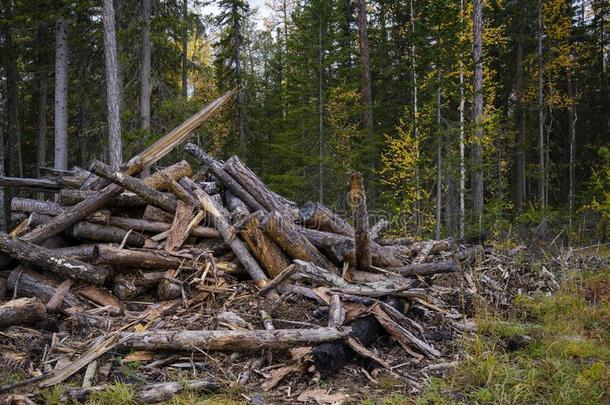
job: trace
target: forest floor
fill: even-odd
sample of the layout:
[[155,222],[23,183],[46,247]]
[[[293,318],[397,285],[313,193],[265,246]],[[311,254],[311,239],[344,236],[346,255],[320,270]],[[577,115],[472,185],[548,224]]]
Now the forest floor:
[[[494,249],[491,259],[474,267],[475,277],[477,269],[482,273],[475,280],[478,299],[465,304],[472,307],[478,331],[435,344],[442,346],[443,358],[436,363],[419,363],[408,358],[396,344],[389,344],[389,337],[382,337],[374,345],[375,351],[396,366],[392,373],[370,368],[370,361],[354,361],[334,377],[317,379],[310,374],[294,375],[288,383],[271,392],[261,391],[259,383],[267,377],[256,375],[252,384],[245,386],[227,384],[221,394],[209,395],[186,391],[170,400],[168,404],[224,404],[293,403],[299,390],[317,390],[337,395],[338,403],[370,405],[479,403],[484,404],[521,404],[528,403],[595,404],[610,403],[610,249],[595,248],[576,250],[554,256],[541,254],[533,255],[523,247],[519,249]],[[118,383],[113,384],[112,389],[93,395],[86,403],[119,405],[135,403],[130,383],[146,380],[145,364],[125,356],[120,362]],[[219,367],[214,374],[228,380],[240,372],[244,360],[238,355],[218,354],[215,360]],[[71,382],[41,391],[41,403],[62,404],[61,394]],[[15,369],[1,374],[4,384],[26,378],[27,373]],[[181,381],[189,378],[190,370],[173,370],[170,379]],[[298,319],[301,308],[293,307],[283,316],[287,319]],[[552,294],[540,283],[543,279],[556,285]],[[459,280],[448,274],[443,280],[449,286]],[[274,363],[282,363],[283,359],[275,357]]]

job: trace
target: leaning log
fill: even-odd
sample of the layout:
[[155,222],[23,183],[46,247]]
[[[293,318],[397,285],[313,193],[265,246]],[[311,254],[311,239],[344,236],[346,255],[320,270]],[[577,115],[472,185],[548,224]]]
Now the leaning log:
[[[35,297],[46,303],[55,295],[60,284],[60,282],[53,278],[37,272],[23,265],[17,267],[12,271],[7,280],[9,289],[16,292],[18,296]],[[64,309],[68,307],[83,307],[83,303],[73,292],[69,291],[63,298],[63,304],[61,305]]]
[[350,177],[348,198],[353,220],[355,233],[355,245],[356,267],[357,269],[365,271],[369,270],[372,264],[369,229],[369,224],[364,185],[364,180],[362,176],[359,172],[354,172]]
[[312,262],[318,266],[325,268],[332,271],[338,271],[333,263],[316,248],[299,230],[294,224],[291,218],[286,217],[277,211],[272,211],[262,219],[261,224],[265,232],[286,252],[293,258]]
[[146,185],[144,181],[128,175],[119,171],[114,170],[109,166],[95,159],[90,166],[90,170],[97,175],[120,186],[121,187],[130,191],[142,198],[146,202],[169,212],[175,212],[177,201],[174,195],[166,194]]
[[191,154],[208,168],[226,188],[230,190],[248,206],[252,211],[264,210],[264,208],[245,188],[223,169],[220,163],[216,161],[197,146],[191,143],[187,143],[185,146],[185,150]]
[[190,191],[198,201],[202,209],[206,211],[211,217],[214,224],[227,244],[228,244],[248,273],[260,288],[264,287],[268,280],[265,274],[258,264],[250,254],[246,246],[240,239],[236,238],[235,231],[228,221],[229,214],[222,206],[218,204],[196,184],[187,178],[182,178],[179,183]]
[[348,223],[324,205],[318,202],[313,202],[309,201],[299,210],[299,219],[302,225],[309,228],[341,235],[349,237],[354,237],[354,227]]
[[95,284],[103,284],[108,275],[108,269],[91,265],[81,261],[56,255],[53,250],[46,249],[37,245],[12,238],[4,233],[0,233],[0,251],[10,256],[15,259],[39,268],[53,272],[62,276],[81,280]]
[[257,259],[265,269],[270,278],[274,278],[283,270],[291,264],[290,260],[278,245],[268,236],[264,233],[261,227],[260,222],[264,214],[260,210],[256,213],[251,215],[241,231],[241,235],[255,255]]
[[15,325],[29,325],[46,319],[46,312],[45,307],[37,298],[18,298],[0,305],[0,329]]
[[123,332],[120,337],[123,342],[122,347],[139,350],[186,351],[192,351],[195,346],[204,350],[221,351],[245,351],[265,349],[284,349],[311,345],[324,342],[339,340],[346,336],[348,332],[330,328],[323,327],[314,329],[260,330],[212,330],[173,331]]

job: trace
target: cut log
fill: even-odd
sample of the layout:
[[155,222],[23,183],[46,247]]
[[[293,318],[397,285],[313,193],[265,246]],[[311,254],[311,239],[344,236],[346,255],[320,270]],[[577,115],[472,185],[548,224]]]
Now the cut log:
[[240,233],[256,257],[258,261],[267,272],[270,278],[274,278],[283,270],[291,264],[290,260],[278,245],[268,236],[264,233],[260,225],[260,221],[264,215],[261,210],[251,216]]
[[405,266],[397,267],[389,267],[387,270],[401,275],[406,277],[423,276],[428,276],[443,273],[452,273],[458,271],[457,263],[453,260],[448,260],[444,261],[427,263],[416,263]]
[[[134,396],[133,399],[138,403],[154,403],[168,401],[173,397],[182,391],[187,390],[193,392],[203,392],[212,393],[216,392],[220,389],[220,385],[213,380],[208,378],[204,379],[175,382],[166,382],[142,385],[133,387]],[[67,388],[61,396],[62,403],[85,402],[93,393],[100,393],[107,390],[111,387],[107,385],[105,386]]]
[[[316,368],[322,376],[327,376],[336,375],[345,364],[355,357],[356,353],[345,341],[324,343],[315,347],[312,351]],[[382,331],[380,324],[372,314],[365,317],[357,319],[349,324],[351,330],[348,336],[355,339],[363,346],[368,346],[375,341]],[[400,300],[396,299],[391,299],[389,303],[392,307],[402,311],[402,304]]]
[[109,166],[95,159],[90,166],[90,170],[98,176],[114,183],[119,186],[132,192],[142,198],[146,202],[169,212],[175,212],[177,201],[174,195],[166,194],[146,185],[143,180],[133,177],[119,171],[115,171]]
[[285,217],[277,211],[272,211],[262,219],[261,224],[265,232],[287,253],[293,258],[312,262],[321,267],[337,272],[338,271],[332,262],[321,253],[299,230],[294,224],[291,218]]
[[[11,273],[8,279],[8,286],[11,291],[16,291],[18,296],[33,297],[40,299],[45,303],[49,301],[56,293],[57,289],[60,284],[56,279],[50,277],[34,271],[25,266],[17,266]],[[68,292],[63,298],[62,308],[75,307],[84,307],[82,301],[72,292]]]
[[177,206],[173,222],[168,234],[165,246],[165,250],[169,252],[177,250],[180,248],[189,235],[189,231],[188,226],[193,216],[194,209],[195,209],[194,205],[188,205],[179,199]]
[[[192,131],[208,118],[223,105],[230,100],[235,93],[235,90],[230,90],[215,100],[138,155],[132,158],[123,168],[123,172],[129,175],[138,173],[143,168],[151,165],[165,156],[190,136]],[[39,244],[50,237],[63,231],[76,222],[85,218],[89,215],[102,207],[123,191],[119,186],[111,184],[93,196],[72,207],[54,218],[52,222],[39,226],[28,234],[24,235],[23,239],[33,243]],[[155,187],[149,181],[147,185]]]
[[51,180],[34,178],[26,178],[12,177],[0,176],[0,187],[7,187],[20,188],[29,190],[38,191],[57,192],[62,186],[56,182]]
[[265,349],[284,349],[295,347],[307,346],[323,342],[339,340],[347,335],[346,331],[323,327],[314,329],[236,330],[223,331],[219,330],[166,331],[134,332],[125,332],[121,334],[122,346],[128,348],[138,350],[187,351],[192,351],[194,347],[214,351],[247,351]]
[[46,167],[39,168],[41,178],[57,182],[60,187],[70,189],[79,189],[83,184],[91,175],[89,172],[79,167],[75,167],[71,170],[62,170]]
[[7,254],[15,259],[45,270],[51,271],[65,277],[69,277],[81,280],[95,284],[103,284],[108,275],[108,270],[104,268],[88,264],[84,262],[66,257],[55,255],[53,251],[27,242],[12,238],[6,234],[0,233],[0,251]]
[[241,162],[237,156],[233,156],[224,164],[223,169],[230,175],[251,195],[268,211],[277,211],[295,218],[298,216],[295,203],[288,200],[280,196],[269,189],[266,184],[259,179],[246,165]]
[[354,228],[324,205],[318,202],[313,202],[309,201],[299,210],[299,219],[302,225],[308,228],[341,235],[349,237],[354,237]]
[[144,246],[144,237],[138,233],[130,232],[125,229],[108,225],[103,225],[91,223],[83,221],[80,221],[75,224],[69,234],[76,239],[83,240],[88,240],[100,242],[107,242],[120,244],[124,239],[127,246],[140,247]]
[[13,211],[44,214],[47,215],[59,215],[65,211],[64,207],[56,203],[48,201],[41,201],[33,199],[23,198],[16,198],[11,199],[11,210]]
[[175,181],[183,177],[188,177],[193,174],[192,169],[188,162],[184,160],[181,161],[157,171],[144,179],[145,184],[150,187],[156,189],[161,190],[166,188],[166,177]]
[[227,244],[228,244],[248,273],[260,288],[264,287],[268,280],[265,274],[258,264],[250,254],[246,246],[242,241],[235,237],[235,231],[228,221],[228,212],[221,206],[217,205],[213,199],[208,195],[198,186],[188,178],[184,178],[180,180],[180,184],[190,191],[198,201],[202,208],[210,215],[215,226],[218,230]]
[[[315,246],[325,254],[338,265],[345,261],[353,265],[355,258],[355,243],[353,239],[345,236],[315,230],[307,228],[299,228],[299,231]],[[384,268],[387,267],[395,267],[402,266],[403,262],[381,246],[371,242],[372,258],[373,265]]]
[[[65,206],[74,205],[79,203],[97,194],[97,191],[89,190],[80,190],[62,189],[59,193],[59,199],[61,204]],[[134,193],[127,192],[123,192],[108,202],[108,206],[119,207],[144,207],[147,203]]]
[[245,188],[223,169],[220,163],[216,161],[205,153],[201,148],[191,143],[187,143],[185,146],[185,150],[191,154],[209,169],[217,177],[224,187],[230,190],[248,206],[253,211],[265,210],[264,208]]
[[[154,221],[141,219],[136,219],[121,217],[110,217],[105,223],[108,225],[114,226],[126,229],[131,229],[135,231],[158,233],[166,231],[171,228],[171,223]],[[190,230],[190,235],[203,238],[216,238],[221,236],[215,228],[200,226],[195,226]]]
[[356,268],[363,271],[371,269],[372,263],[370,242],[368,214],[366,202],[366,195],[364,187],[364,180],[362,176],[359,172],[353,172],[350,177],[348,199],[354,225],[355,235],[355,246]]
[[210,195],[212,195],[216,194],[220,192],[220,188],[217,182],[215,181],[209,181],[205,182],[202,182],[198,183],[201,188],[207,193]]
[[46,310],[44,305],[37,298],[18,298],[0,305],[0,329],[15,325],[29,325],[46,319]]
[[98,253],[97,246],[93,244],[85,244],[87,245],[72,246],[68,247],[56,248],[52,250],[55,255],[62,257],[67,257],[79,260],[90,263],[94,262],[96,260]]
[[175,299],[182,297],[182,286],[179,280],[174,278],[176,271],[174,270],[168,270],[164,275],[164,276],[159,282],[157,288],[157,295],[160,301],[167,301]]
[[227,190],[225,193],[225,199],[227,204],[227,208],[231,215],[231,219],[233,223],[237,223],[245,219],[250,213],[249,209],[244,202],[234,195],[231,191]]
[[123,249],[110,245],[96,245],[97,253],[95,263],[99,265],[125,266],[149,269],[177,269],[187,259],[181,259],[177,257],[169,255],[164,252],[156,250],[138,249]]

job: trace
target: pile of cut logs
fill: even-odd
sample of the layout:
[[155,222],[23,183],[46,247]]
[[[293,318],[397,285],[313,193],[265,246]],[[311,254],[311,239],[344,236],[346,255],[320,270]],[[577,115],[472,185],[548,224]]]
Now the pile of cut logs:
[[[269,189],[236,155],[221,163],[190,142],[184,148],[198,164],[193,168],[186,160],[155,170],[148,177],[136,176],[186,140],[190,133],[233,95],[230,91],[117,170],[97,160],[88,168],[69,171],[41,170],[42,179],[0,178],[0,186],[22,189],[39,198],[12,198],[10,234],[0,234],[0,303],[0,329],[16,325],[44,325],[48,318],[74,320],[80,327],[100,331],[89,346],[75,352],[70,362],[41,370],[41,375],[0,389],[8,392],[23,384],[53,385],[70,377],[112,349],[171,352],[208,351],[239,351],[309,347],[311,360],[321,375],[333,375],[355,356],[362,356],[388,369],[392,367],[368,347],[382,333],[389,333],[411,357],[435,359],[442,355],[426,338],[425,327],[404,313],[413,305],[443,314],[461,330],[466,320],[459,311],[427,296],[431,275],[454,272],[478,250],[446,240],[417,242],[407,238],[379,239],[388,222],[382,221],[369,227],[363,177],[353,172],[348,186],[349,222],[320,203],[310,202],[300,207]],[[233,327],[210,330],[166,329],[161,326],[137,327],[177,308],[194,308],[228,285],[245,285],[234,292],[258,299],[262,328],[242,328],[237,314],[216,323]],[[324,314],[325,324],[294,321],[283,329],[275,329],[273,311],[295,298],[312,301]],[[67,392],[68,399],[82,399],[101,387],[89,386]],[[207,381],[189,384],[210,389],[218,384]],[[146,403],[160,399],[147,391]],[[166,399],[165,386],[159,395]]]

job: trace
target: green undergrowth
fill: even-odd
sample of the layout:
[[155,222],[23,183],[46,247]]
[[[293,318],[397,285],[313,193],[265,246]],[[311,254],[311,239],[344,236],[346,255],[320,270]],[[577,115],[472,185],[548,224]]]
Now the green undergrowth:
[[610,286],[610,269],[594,274],[580,274],[570,277],[554,295],[534,298],[522,296],[515,300],[514,312],[506,322],[488,313],[479,316],[478,322],[479,332],[475,337],[464,339],[464,350],[469,356],[447,379],[434,379],[417,403],[425,404],[610,404],[610,297],[604,295],[604,290],[599,286]]

